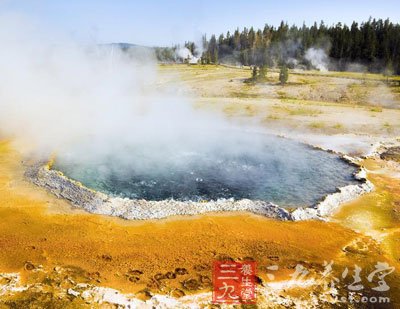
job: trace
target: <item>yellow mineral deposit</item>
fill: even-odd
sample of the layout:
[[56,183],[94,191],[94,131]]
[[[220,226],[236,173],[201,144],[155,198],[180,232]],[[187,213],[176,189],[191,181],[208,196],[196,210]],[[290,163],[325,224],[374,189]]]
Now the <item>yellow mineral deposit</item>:
[[[282,222],[244,213],[211,214],[197,217],[182,217],[156,221],[136,222],[85,213],[70,206],[66,201],[60,200],[24,180],[24,167],[22,159],[9,142],[3,141],[0,145],[0,211],[2,220],[0,226],[0,268],[2,272],[20,272],[25,283],[54,280],[54,272],[60,269],[68,269],[71,280],[114,288],[126,293],[139,292],[138,297],[146,297],[147,293],[180,293],[184,294],[197,292],[197,287],[183,289],[181,284],[194,279],[208,284],[201,284],[203,290],[210,290],[211,264],[214,259],[254,259],[258,262],[260,278],[266,282],[270,279],[267,266],[278,265],[280,270],[274,276],[275,288],[285,284],[297,263],[307,265],[316,272],[321,271],[324,261],[334,261],[338,267],[352,267],[354,262],[371,270],[377,261],[385,261],[399,267],[398,237],[399,233],[398,202],[400,198],[399,181],[380,174],[371,174],[370,178],[377,187],[376,191],[342,207],[341,211],[334,217],[334,222],[307,221],[303,222]],[[366,166],[377,171],[381,163],[373,161],[366,161]],[[153,278],[165,278],[166,282],[161,285]],[[307,284],[294,288],[298,290],[307,289]]]

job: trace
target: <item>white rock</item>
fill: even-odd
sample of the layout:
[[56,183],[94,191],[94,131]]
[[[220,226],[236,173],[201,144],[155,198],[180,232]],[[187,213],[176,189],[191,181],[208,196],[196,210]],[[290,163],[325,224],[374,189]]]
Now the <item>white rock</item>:
[[79,292],[74,290],[71,288],[70,287],[67,291],[67,294],[70,295],[74,296],[75,297],[79,296],[80,294]]

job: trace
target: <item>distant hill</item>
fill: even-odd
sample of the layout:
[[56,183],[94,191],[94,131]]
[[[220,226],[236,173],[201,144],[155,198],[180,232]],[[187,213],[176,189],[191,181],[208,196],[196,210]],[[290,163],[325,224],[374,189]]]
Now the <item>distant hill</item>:
[[151,47],[136,44],[121,42],[116,42],[118,43],[114,43],[98,44],[101,46],[107,47],[111,47],[118,48],[123,50],[134,49],[139,49],[137,48],[144,49],[154,49]]
[[152,59],[156,56],[155,48],[146,46],[128,43],[122,42],[118,42],[116,43],[97,44],[97,48],[96,53],[101,52],[107,54],[112,55],[116,52],[121,51],[126,55],[140,61],[148,61]]

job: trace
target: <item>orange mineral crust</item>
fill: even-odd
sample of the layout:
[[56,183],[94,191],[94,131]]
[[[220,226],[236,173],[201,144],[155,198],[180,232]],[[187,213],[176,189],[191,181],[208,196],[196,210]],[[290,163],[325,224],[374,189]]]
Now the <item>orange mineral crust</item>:
[[[267,281],[268,266],[279,265],[279,270],[274,273],[274,280],[287,280],[297,264],[301,263],[316,272],[323,271],[323,262],[333,260],[338,267],[357,264],[372,269],[377,260],[395,263],[399,256],[392,247],[399,242],[390,236],[398,238],[398,216],[389,219],[390,224],[397,227],[385,240],[382,246],[370,235],[365,236],[352,230],[353,225],[347,222],[344,213],[336,215],[335,222],[280,222],[245,213],[210,214],[201,216],[172,218],[156,221],[130,221],[85,213],[54,197],[45,191],[24,180],[22,159],[8,142],[0,142],[0,149],[0,267],[0,272],[21,272],[25,282],[45,281],[47,275],[50,279],[58,269],[67,269],[69,279],[118,289],[127,293],[140,291],[145,294],[149,292],[168,293],[177,296],[211,289],[211,267],[214,260],[243,260],[248,259],[257,261],[260,280]],[[399,187],[391,193],[391,198],[382,198],[382,205],[398,205],[393,202],[399,200]],[[354,202],[342,210],[349,213],[361,205]],[[379,193],[385,195],[391,182],[378,187]],[[368,195],[361,199],[364,205],[368,200]],[[376,200],[378,192],[371,196]],[[40,268],[43,272],[34,272]]]

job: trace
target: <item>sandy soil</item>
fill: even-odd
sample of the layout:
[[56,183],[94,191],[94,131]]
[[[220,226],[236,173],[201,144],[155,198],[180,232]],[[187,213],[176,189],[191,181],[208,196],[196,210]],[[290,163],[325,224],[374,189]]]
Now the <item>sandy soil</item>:
[[[142,222],[130,222],[114,218],[86,214],[27,182],[23,177],[24,167],[21,156],[9,142],[2,141],[0,147],[0,273],[18,272],[22,274],[22,284],[39,284],[40,288],[33,288],[16,293],[0,293],[0,305],[25,307],[29,304],[43,305],[56,304],[63,307],[93,306],[81,298],[66,294],[67,290],[81,283],[112,287],[146,300],[155,293],[179,296],[210,290],[211,262],[217,259],[253,259],[257,260],[260,280],[265,284],[270,283],[267,266],[278,265],[280,270],[275,275],[275,281],[288,280],[299,262],[316,276],[322,272],[324,261],[334,261],[334,275],[339,278],[346,266],[352,271],[355,263],[363,268],[363,283],[368,294],[372,285],[364,277],[373,270],[376,262],[386,262],[398,270],[386,278],[391,289],[383,295],[391,297],[392,304],[400,305],[400,254],[398,249],[400,238],[400,179],[397,166],[385,161],[368,159],[363,163],[369,171],[369,178],[377,188],[374,192],[342,207],[331,222],[280,222],[249,214],[228,213]],[[298,96],[297,88],[300,78],[311,85],[321,77],[297,75],[291,76],[289,85],[284,87],[275,84],[276,73],[271,73],[271,83],[246,89],[241,80],[251,75],[248,70],[225,68],[174,66],[160,68],[163,77],[159,86],[164,87],[181,77],[185,93],[202,96],[196,102],[201,107],[225,113],[241,121],[259,121],[268,130],[329,148],[349,153],[366,154],[375,141],[392,140],[399,134],[399,110],[373,106],[366,104],[350,103],[345,99],[333,102],[334,96],[326,93],[322,101],[309,101],[310,97],[298,99],[284,98],[282,92]],[[281,289],[282,296],[303,299],[310,295],[297,286],[295,292]],[[343,81],[335,75],[328,79],[333,83],[340,79],[338,88],[347,87],[353,80]]]

